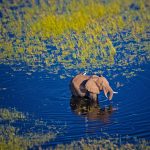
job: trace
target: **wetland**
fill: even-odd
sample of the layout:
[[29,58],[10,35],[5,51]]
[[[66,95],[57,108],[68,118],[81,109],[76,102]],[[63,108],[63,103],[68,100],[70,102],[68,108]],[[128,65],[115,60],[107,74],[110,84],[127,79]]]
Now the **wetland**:
[[[150,25],[150,4],[149,0],[81,0],[78,1],[74,0],[69,1],[65,0],[28,0],[24,1],[20,0],[10,0],[6,1],[2,0],[0,3],[0,149],[54,149],[95,149],[101,148],[108,149],[148,149],[150,137],[150,100],[150,95],[149,91],[150,87]],[[86,99],[79,99],[75,100],[71,98],[71,93],[69,87],[70,80],[77,74],[85,71],[88,75],[97,74],[101,74],[107,78],[114,91],[118,92],[110,102],[105,98],[103,92],[99,96],[99,104],[95,107]]]

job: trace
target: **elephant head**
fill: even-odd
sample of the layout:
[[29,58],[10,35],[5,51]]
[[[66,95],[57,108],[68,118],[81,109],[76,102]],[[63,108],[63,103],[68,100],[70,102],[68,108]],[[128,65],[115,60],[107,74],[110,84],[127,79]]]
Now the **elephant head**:
[[99,94],[101,90],[102,91],[103,90],[106,97],[110,100],[112,99],[114,91],[113,93],[113,91],[109,84],[109,83],[105,77],[101,76],[100,77],[95,75],[93,75],[87,82],[85,86],[86,89],[90,92],[95,94]]

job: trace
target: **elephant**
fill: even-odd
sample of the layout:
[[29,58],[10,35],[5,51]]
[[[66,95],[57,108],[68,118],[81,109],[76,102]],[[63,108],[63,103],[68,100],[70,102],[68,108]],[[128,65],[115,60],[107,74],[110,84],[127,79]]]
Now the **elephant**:
[[[81,73],[77,75],[71,80],[70,84],[70,88],[72,95],[72,96],[79,97],[87,97],[94,101],[98,101],[98,93],[99,95],[100,91],[104,91],[105,96],[110,100],[112,99],[114,93],[117,93],[113,91],[109,84],[109,83],[106,78],[101,75],[99,76],[96,75],[88,76],[84,74]],[[109,97],[108,95],[109,93]]]

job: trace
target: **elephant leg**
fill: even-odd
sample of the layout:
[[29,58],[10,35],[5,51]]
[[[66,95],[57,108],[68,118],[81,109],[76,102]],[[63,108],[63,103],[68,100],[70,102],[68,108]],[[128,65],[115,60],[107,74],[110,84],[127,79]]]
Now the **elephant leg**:
[[97,94],[91,93],[89,93],[89,98],[95,101],[96,103],[98,101],[98,97]]

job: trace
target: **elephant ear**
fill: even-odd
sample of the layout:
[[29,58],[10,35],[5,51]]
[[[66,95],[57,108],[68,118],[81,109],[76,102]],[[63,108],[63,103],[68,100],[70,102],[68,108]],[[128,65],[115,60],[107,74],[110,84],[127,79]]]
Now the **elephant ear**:
[[100,91],[95,81],[92,79],[92,78],[88,80],[85,86],[86,89],[90,92],[91,92],[95,94],[99,94]]

